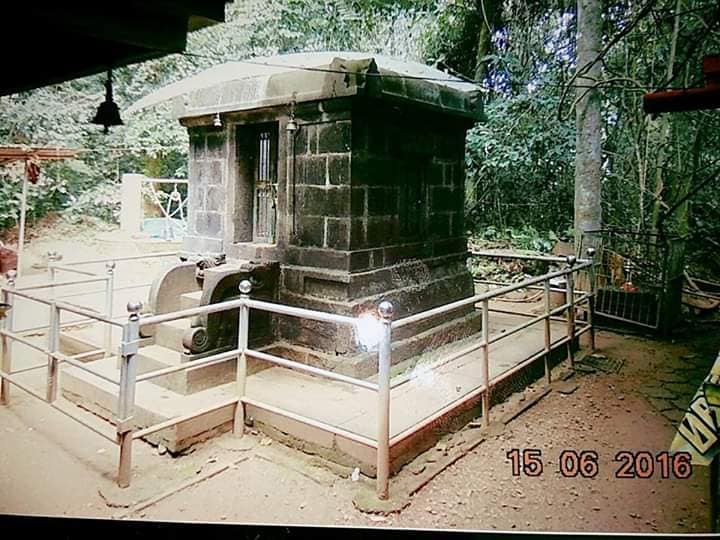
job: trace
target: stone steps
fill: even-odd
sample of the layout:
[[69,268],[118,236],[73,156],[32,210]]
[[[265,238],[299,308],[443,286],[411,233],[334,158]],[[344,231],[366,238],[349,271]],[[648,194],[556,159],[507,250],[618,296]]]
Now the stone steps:
[[157,325],[155,333],[155,344],[164,347],[183,353],[184,349],[182,342],[184,333],[190,328],[191,320],[187,318],[168,322],[164,322]]

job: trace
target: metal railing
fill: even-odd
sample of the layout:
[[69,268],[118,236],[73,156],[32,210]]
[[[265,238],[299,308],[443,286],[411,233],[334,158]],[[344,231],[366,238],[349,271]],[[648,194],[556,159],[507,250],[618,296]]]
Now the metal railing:
[[[169,241],[183,236],[187,226],[186,218],[188,195],[187,191],[188,179],[158,178],[153,178],[143,177],[142,182],[147,188],[142,191],[149,193],[154,204],[160,209],[164,222],[163,239]],[[168,193],[157,190],[157,185],[168,185],[172,186],[172,190]],[[185,186],[185,194],[183,195],[178,188],[180,186]],[[181,227],[181,231],[176,231],[175,225],[178,221]],[[143,223],[145,218],[143,214]]]
[[[380,499],[388,499],[391,458],[391,448],[470,400],[480,398],[484,425],[488,425],[490,417],[490,399],[494,386],[544,356],[545,379],[550,382],[549,356],[554,347],[567,345],[567,359],[573,363],[573,341],[587,331],[590,336],[590,346],[594,349],[594,331],[592,323],[594,284],[592,260],[577,260],[573,257],[557,258],[537,257],[538,260],[566,264],[564,268],[393,321],[395,309],[390,301],[381,301],[377,308],[379,337],[377,348],[378,376],[376,383],[290,360],[250,348],[248,342],[251,309],[357,328],[359,318],[278,304],[250,298],[251,283],[245,279],[239,286],[240,295],[237,299],[158,315],[140,316],[141,302],[128,302],[129,318],[123,324],[58,302],[50,303],[54,313],[64,310],[73,311],[105,323],[122,326],[122,340],[119,348],[120,378],[115,380],[88,368],[72,358],[57,352],[58,315],[51,318],[48,349],[37,349],[48,355],[48,389],[45,401],[52,405],[57,392],[56,383],[58,363],[65,362],[114,384],[119,387],[115,438],[107,438],[120,446],[117,480],[119,486],[126,487],[130,484],[133,441],[210,412],[234,405],[233,433],[241,437],[245,427],[245,407],[251,404],[349,439],[376,450],[376,492]],[[465,395],[449,403],[431,415],[394,436],[390,432],[391,390],[408,381],[401,379],[391,382],[393,331],[463,307],[479,305],[482,313],[482,339],[432,364],[431,369],[477,350],[482,350],[480,365],[481,384]],[[300,414],[259,402],[246,395],[248,357],[257,360],[372,391],[377,394],[377,416],[376,437],[372,439]],[[239,310],[237,348],[175,366],[137,374],[136,358],[140,344],[139,328],[202,314],[235,310]],[[236,361],[236,394],[216,404],[139,429],[134,425],[136,384],[169,374],[230,361]],[[490,346],[540,322],[544,325],[544,346],[542,350],[490,380]],[[539,286],[543,292],[544,314],[515,313],[529,319],[498,335],[490,335],[490,314],[499,311],[489,303],[511,292]],[[7,403],[9,383],[15,384],[41,399],[42,397],[13,378],[7,346],[7,338],[21,341],[21,337],[3,329],[2,398]],[[565,277],[565,301],[561,306],[551,307],[551,279]],[[551,320],[564,312],[565,337],[553,342],[551,338]],[[591,291],[574,290],[575,276],[581,272],[589,272]],[[4,301],[10,302],[12,295],[24,295],[10,285],[2,288]],[[576,321],[575,313],[583,304],[587,312],[587,321]],[[483,256],[514,258],[512,254],[491,253]],[[80,422],[98,433],[97,428]]]

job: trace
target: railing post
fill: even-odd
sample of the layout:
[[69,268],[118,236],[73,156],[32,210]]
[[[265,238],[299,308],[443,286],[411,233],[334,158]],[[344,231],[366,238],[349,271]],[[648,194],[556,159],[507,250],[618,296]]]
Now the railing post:
[[[108,261],[105,266],[106,266],[105,314],[108,319],[112,319],[113,307],[114,281],[114,270],[116,266],[115,261]],[[111,324],[106,324],[104,330],[104,340],[105,356],[107,357],[112,355],[112,334],[113,328]]]
[[[8,331],[13,331],[13,310],[14,296],[11,292],[3,291],[3,295],[2,302],[8,305],[5,316],[1,322],[4,329]],[[2,369],[5,373],[10,374],[12,369],[12,344],[10,339],[6,336],[2,336],[2,360],[1,365]],[[5,405],[9,404],[10,396],[10,382],[4,378],[0,384],[0,404]],[[6,286],[12,290],[15,286],[15,282],[17,275],[16,270],[11,270],[6,273],[7,282]]]
[[51,294],[51,298],[55,298],[55,285],[57,274],[57,270],[55,266],[60,257],[57,251],[48,251],[47,254],[48,264],[48,268],[50,275],[51,289],[50,287]]
[[595,351],[595,330],[594,323],[595,307],[596,283],[595,262],[594,258],[596,250],[590,246],[586,251],[587,255],[591,262],[588,272],[589,276],[589,292],[590,294],[588,300],[588,323],[590,326],[589,334],[590,346],[591,351]]
[[120,350],[121,356],[121,367],[117,427],[117,432],[120,448],[120,452],[117,483],[119,487],[124,488],[130,485],[132,462],[133,421],[133,412],[135,397],[136,369],[135,357],[139,348],[139,313],[142,308],[142,302],[128,302],[127,309],[130,314],[128,321],[123,327],[123,336]]
[[[243,302],[239,308],[238,327],[238,348],[240,352],[237,362],[236,377],[236,382],[238,398],[234,413],[233,432],[235,436],[241,437],[244,433],[245,416],[244,399],[246,391],[247,369],[247,360],[246,351],[248,346],[249,336],[249,306]],[[248,280],[242,280],[239,285],[240,296],[242,300],[247,300],[252,289],[252,283]]]
[[576,258],[573,256],[568,256],[567,260],[569,272],[566,275],[566,304],[568,305],[567,312],[567,333],[568,339],[567,348],[568,360],[571,366],[574,364],[573,344],[575,333],[575,314],[574,291],[574,286],[573,267],[576,262]]
[[49,403],[53,402],[57,399],[58,387],[58,360],[55,354],[59,349],[60,323],[60,311],[57,307],[54,301],[49,306],[50,312],[48,332],[48,358],[47,379],[46,398]]
[[545,375],[547,383],[551,384],[551,373],[549,363],[551,351],[551,325],[550,314],[552,309],[551,300],[551,296],[550,281],[546,279],[544,282],[544,302],[545,308],[544,331],[545,354],[544,361]]
[[381,325],[381,333],[378,351],[378,427],[376,473],[376,493],[379,499],[386,500],[389,496],[390,444],[390,373],[392,349],[392,320],[395,310],[393,304],[389,301],[384,301],[379,304],[378,309]]
[[490,388],[489,365],[489,341],[490,337],[489,324],[489,299],[482,300],[482,323],[483,349],[482,364],[482,384],[486,387],[482,397],[482,422],[485,427],[489,427],[490,417]]

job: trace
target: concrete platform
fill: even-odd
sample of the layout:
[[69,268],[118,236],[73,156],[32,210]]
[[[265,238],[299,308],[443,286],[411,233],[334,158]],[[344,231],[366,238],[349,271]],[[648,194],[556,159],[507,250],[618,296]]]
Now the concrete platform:
[[[346,465],[360,468],[366,474],[374,476],[377,399],[376,392],[278,367],[269,367],[248,376],[246,395],[246,418],[257,428],[282,442]],[[475,391],[481,384],[481,350],[432,369],[427,365],[441,359],[461,347],[481,337],[477,335],[433,351],[395,368],[395,377],[411,376],[407,382],[391,390],[391,437],[397,437],[419,423],[434,416],[439,417],[414,436],[399,439],[391,450],[392,470],[396,470],[435,442],[442,433],[452,429],[453,419],[478,415],[476,404],[480,397],[476,396],[461,407],[453,408],[438,416],[438,412]],[[235,384],[231,382],[185,396],[147,381],[137,384],[135,416],[136,427],[141,428],[225,402],[235,396]],[[195,443],[231,428],[235,405],[231,404],[148,436],[148,442],[165,445],[171,452],[180,452]],[[62,369],[61,386],[65,397],[112,421],[117,403],[117,387],[73,367]],[[540,323],[490,346],[490,377],[495,378],[542,351],[544,346],[544,324]],[[491,313],[491,336],[500,334],[528,319],[521,316]],[[85,364],[119,381],[117,358],[105,358]],[[556,344],[566,336],[565,323],[552,322],[552,341]],[[563,345],[555,348],[555,355],[565,358],[567,348]],[[304,422],[299,416],[311,418],[313,423]],[[322,429],[324,424],[335,429]]]

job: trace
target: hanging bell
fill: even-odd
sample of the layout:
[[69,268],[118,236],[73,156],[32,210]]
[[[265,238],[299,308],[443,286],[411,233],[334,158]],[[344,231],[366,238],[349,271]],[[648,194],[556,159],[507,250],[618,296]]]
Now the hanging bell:
[[107,134],[111,126],[123,125],[123,122],[120,116],[118,105],[113,101],[112,86],[111,71],[108,71],[108,77],[105,83],[106,92],[105,101],[100,104],[94,117],[91,121],[91,123],[101,125],[105,128],[103,132]]

